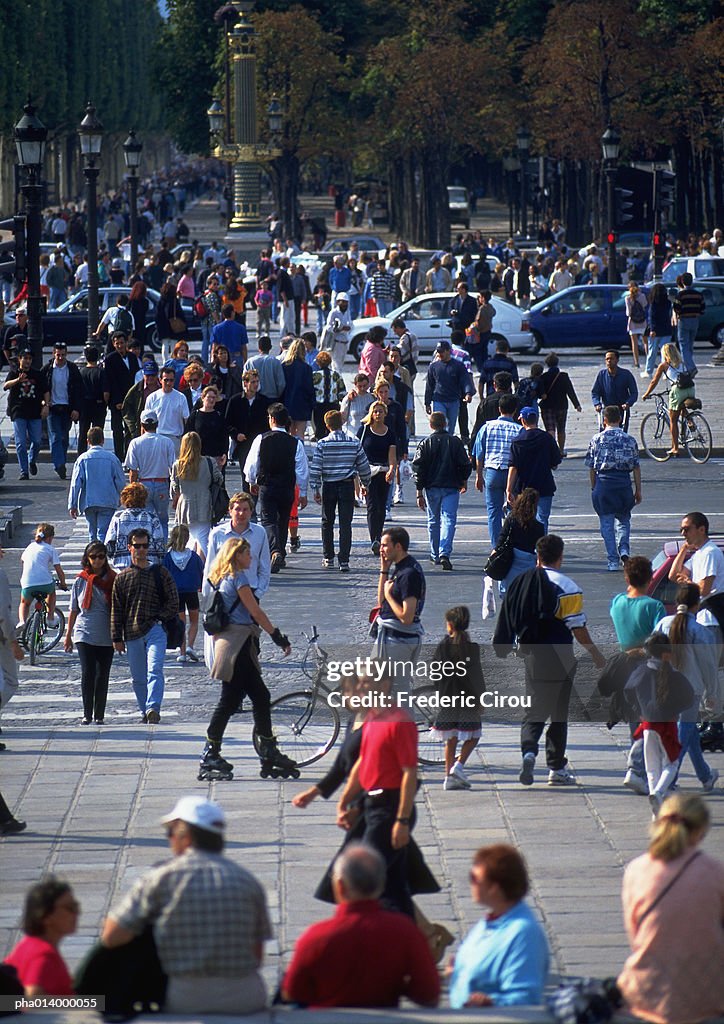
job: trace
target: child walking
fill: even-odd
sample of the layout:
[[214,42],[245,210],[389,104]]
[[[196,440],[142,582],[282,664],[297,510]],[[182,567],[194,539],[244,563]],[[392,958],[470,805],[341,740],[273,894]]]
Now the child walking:
[[[440,709],[431,731],[445,742],[445,767],[446,775],[443,785],[444,790],[458,790],[471,788],[464,766],[481,738],[481,695],[486,689],[481,662],[481,654],[479,645],[471,641],[468,632],[470,621],[470,610],[465,606],[456,606],[445,612],[446,636],[438,645],[433,655],[434,662],[459,664],[464,667],[460,674],[452,674],[435,683],[439,695],[457,698],[457,704]],[[458,743],[462,745],[457,753]]]
[[190,661],[199,662],[202,658],[194,649],[199,623],[199,592],[203,579],[203,563],[196,551],[186,548],[190,538],[189,527],[183,523],[172,528],[169,539],[168,550],[162,563],[172,576],[178,592],[179,602],[179,616],[185,625],[187,610],[189,619],[188,636],[182,644],[176,660],[183,665]]

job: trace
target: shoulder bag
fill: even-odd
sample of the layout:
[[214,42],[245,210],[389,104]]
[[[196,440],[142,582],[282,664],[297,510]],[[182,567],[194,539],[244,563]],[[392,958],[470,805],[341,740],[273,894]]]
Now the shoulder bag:
[[187,328],[186,321],[179,315],[178,300],[176,300],[174,304],[174,313],[169,319],[169,325],[174,335],[179,335],[184,334]]
[[211,457],[206,456],[208,466],[211,479],[210,485],[211,507],[211,517],[212,525],[215,526],[220,522],[228,515],[229,503],[230,499],[222,478],[221,482],[215,480],[213,470],[213,461]]
[[489,557],[483,570],[484,574],[494,580],[501,581],[506,577],[512,565],[514,553],[510,529],[503,540],[502,545],[499,538],[496,548]]
[[[165,619],[159,616],[161,624],[165,630],[167,638],[166,645],[166,649],[169,650],[180,648],[185,639],[185,624],[177,614],[172,617]],[[161,566],[156,564],[151,570],[154,574],[160,606],[163,607],[164,601],[164,590],[161,578]]]

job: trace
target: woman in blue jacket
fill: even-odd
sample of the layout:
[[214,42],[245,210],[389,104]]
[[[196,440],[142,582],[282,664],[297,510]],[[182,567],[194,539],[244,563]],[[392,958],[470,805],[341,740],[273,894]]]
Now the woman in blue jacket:
[[290,346],[283,359],[283,367],[285,379],[284,404],[292,421],[290,433],[302,440],[315,403],[315,393],[312,367],[306,362],[304,342],[298,338]]

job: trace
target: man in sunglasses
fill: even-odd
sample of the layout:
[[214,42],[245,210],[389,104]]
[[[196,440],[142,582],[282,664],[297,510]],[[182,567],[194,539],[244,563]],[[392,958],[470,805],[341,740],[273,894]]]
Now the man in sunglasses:
[[114,649],[119,653],[126,652],[136,698],[144,723],[155,724],[160,723],[160,711],[164,690],[164,659],[166,647],[166,632],[162,623],[178,615],[178,593],[172,577],[165,567],[151,564],[148,557],[150,536],[147,530],[138,527],[129,534],[128,545],[132,564],[117,575],[113,585],[111,608],[111,633]]

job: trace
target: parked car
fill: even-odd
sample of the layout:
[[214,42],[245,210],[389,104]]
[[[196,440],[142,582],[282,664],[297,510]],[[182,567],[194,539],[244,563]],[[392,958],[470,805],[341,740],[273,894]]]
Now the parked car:
[[[724,341],[724,279],[718,280],[711,278],[698,279],[693,282],[693,287],[702,294],[705,304],[705,312],[700,318],[696,337],[696,341],[707,341],[716,348],[720,348]],[[676,286],[670,286],[667,290],[672,301],[677,293]]]
[[[383,326],[391,333],[391,322],[399,315],[405,319],[418,339],[421,355],[431,355],[439,341],[450,337],[449,317],[451,304],[456,295],[450,292],[424,294],[404,303],[391,312],[388,317],[378,317],[360,318],[353,321],[349,352],[358,361],[368,332],[374,326]],[[524,351],[531,350],[533,340],[528,325],[527,312],[499,298],[493,297],[492,301],[496,314],[493,324],[493,340],[506,339],[513,350]]]
[[469,196],[467,188],[460,186],[447,186],[449,215],[451,224],[462,224],[466,229],[470,229],[471,213]]
[[[88,327],[88,289],[84,287],[54,310],[43,315],[43,347],[50,348],[59,339],[70,345],[82,346],[86,343]],[[146,327],[147,345],[158,353],[161,347],[155,322],[156,308],[161,295],[156,291],[148,288],[147,295],[149,306]],[[110,306],[115,304],[119,294],[131,294],[128,285],[99,288],[99,313],[101,314]],[[201,340],[200,323],[194,312],[191,300],[183,300],[182,304],[185,317],[189,326],[188,341]]]
[[531,307],[528,314],[529,325],[534,337],[534,352],[542,348],[555,349],[566,347],[595,347],[607,349],[616,349],[630,344],[626,330],[627,320],[624,300],[629,291],[625,285],[577,285],[543,299]]
[[667,284],[675,284],[677,277],[684,272],[690,272],[693,278],[700,279],[704,278],[724,276],[724,257],[717,257],[709,255],[703,255],[694,257],[679,256],[672,258],[664,268],[662,274],[662,281]]
[[[653,576],[647,591],[648,595],[656,598],[664,603],[668,614],[673,614],[676,608],[675,597],[679,584],[674,581],[669,580],[668,575],[672,564],[684,541],[681,537],[664,543],[662,550],[652,559]],[[724,537],[711,537],[710,539],[724,552]]]

